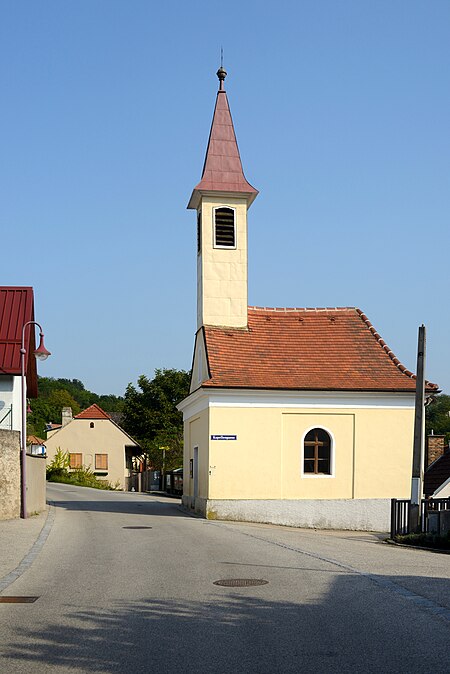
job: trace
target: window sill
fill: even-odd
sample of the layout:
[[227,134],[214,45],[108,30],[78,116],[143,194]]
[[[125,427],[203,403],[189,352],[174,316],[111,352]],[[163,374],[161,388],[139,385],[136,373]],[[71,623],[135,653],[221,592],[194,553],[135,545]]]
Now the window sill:
[[317,478],[321,479],[326,479],[335,478],[335,474],[308,474],[302,473],[300,478],[313,479],[317,479]]

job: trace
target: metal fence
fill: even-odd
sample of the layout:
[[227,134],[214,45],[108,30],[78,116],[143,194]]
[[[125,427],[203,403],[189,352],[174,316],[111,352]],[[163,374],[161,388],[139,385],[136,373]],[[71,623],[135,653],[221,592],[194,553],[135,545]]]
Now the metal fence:
[[161,489],[161,476],[160,471],[155,471],[147,470],[140,473],[136,472],[132,472],[130,476],[125,479],[125,487],[126,491],[146,492],[157,491]]
[[[418,506],[411,503],[411,500],[403,499],[391,499],[391,538],[397,535],[405,535],[413,533],[411,523],[413,519],[412,514]],[[424,533],[428,532],[428,513],[444,510],[450,510],[450,498],[444,499],[422,499],[420,505],[420,515],[419,522],[420,532]]]

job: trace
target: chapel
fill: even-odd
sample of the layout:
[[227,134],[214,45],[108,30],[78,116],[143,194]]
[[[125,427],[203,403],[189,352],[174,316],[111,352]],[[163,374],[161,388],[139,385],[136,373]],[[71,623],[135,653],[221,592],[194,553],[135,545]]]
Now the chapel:
[[[249,210],[258,193],[244,175],[225,87],[226,71],[221,67],[218,71],[219,86],[201,180],[194,188],[187,207],[196,212],[197,234],[197,317],[190,394],[179,406],[184,418],[184,505],[208,518],[272,523],[303,527],[385,531],[389,529],[390,499],[410,497],[416,376],[402,365],[361,310],[355,307],[270,307],[248,306],[247,221]],[[437,391],[436,385],[426,384],[428,392]]]

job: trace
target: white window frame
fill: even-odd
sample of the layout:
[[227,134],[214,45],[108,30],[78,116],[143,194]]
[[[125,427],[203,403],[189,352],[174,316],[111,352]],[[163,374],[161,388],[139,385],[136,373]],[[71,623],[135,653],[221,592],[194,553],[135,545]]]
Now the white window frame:
[[[227,204],[221,204],[213,208],[212,227],[212,240],[214,249],[231,250],[237,250],[237,209]],[[234,246],[227,246],[217,245],[215,236],[216,228],[215,230],[216,220],[216,210],[220,209],[225,208],[233,211],[234,215]]]
[[[322,425],[316,424],[306,429],[302,435],[300,457],[300,474],[301,478],[310,479],[326,479],[335,478],[335,463],[336,445],[334,435],[330,429]],[[319,429],[324,431],[330,436],[330,473],[328,474],[321,473],[317,474],[313,473],[304,473],[304,445],[306,434],[315,429]]]

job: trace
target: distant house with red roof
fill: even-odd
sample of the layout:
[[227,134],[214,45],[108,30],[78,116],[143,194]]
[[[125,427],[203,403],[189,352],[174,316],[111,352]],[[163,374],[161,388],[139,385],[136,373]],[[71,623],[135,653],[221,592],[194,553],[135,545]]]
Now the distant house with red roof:
[[70,466],[71,471],[83,467],[89,467],[99,479],[103,479],[123,490],[127,490],[127,483],[135,464],[139,465],[138,457],[141,453],[140,446],[104,411],[96,403],[73,417],[71,408],[63,408],[62,415],[62,425],[58,428],[48,430],[45,444],[47,456],[47,465],[50,464],[59,449],[69,454]]
[[[178,407],[183,412],[185,432],[184,481],[183,504],[209,518],[270,522],[303,527],[336,528],[387,531],[389,527],[390,499],[410,497],[415,393],[415,376],[400,363],[361,310],[354,307],[302,308],[249,307],[247,295],[247,211],[258,193],[244,175],[224,85],[225,73],[222,67],[217,73],[220,82],[201,181],[195,187],[187,207],[197,211],[197,322],[190,394]],[[437,392],[437,385],[427,383],[428,393]]]
[[[23,326],[29,321],[34,321],[34,302],[33,287],[24,287],[0,286],[0,429],[21,431],[21,343]],[[25,368],[27,392],[27,398],[37,398],[37,374],[36,359],[33,354],[36,348],[35,341],[35,329],[25,329],[25,347],[27,354]]]

